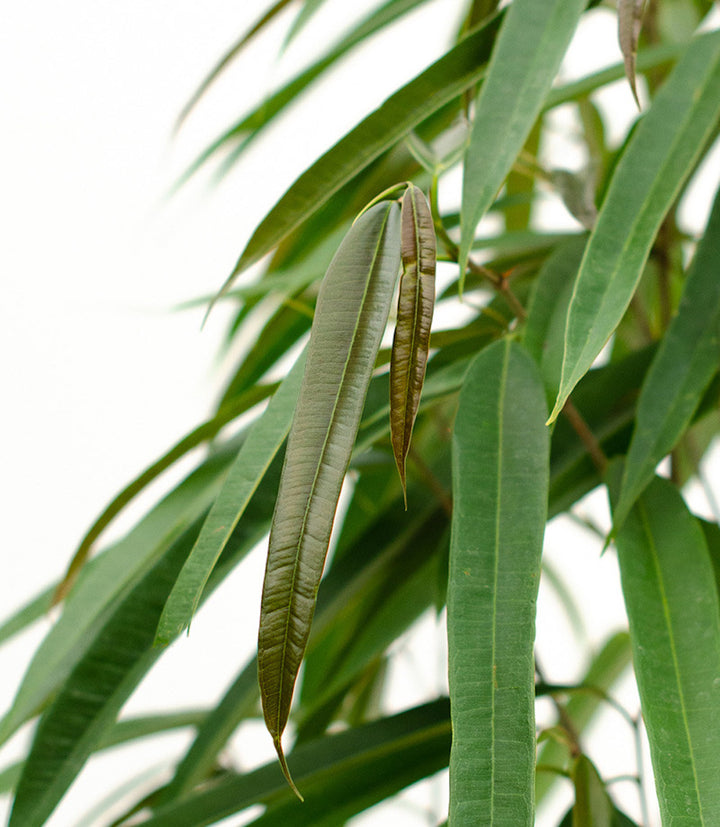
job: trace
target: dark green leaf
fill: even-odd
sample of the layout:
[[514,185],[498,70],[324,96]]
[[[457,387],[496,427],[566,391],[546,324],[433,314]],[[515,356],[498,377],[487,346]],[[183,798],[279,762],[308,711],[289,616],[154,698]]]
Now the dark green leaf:
[[[561,387],[550,421],[555,419],[578,380],[586,372],[621,320],[641,275],[653,240],[662,220],[711,135],[720,114],[720,33],[711,33],[696,38],[659,92],[646,116],[642,119],[616,168],[584,257],[567,316]],[[667,129],[668,122],[676,126]]]
[[169,596],[158,624],[155,643],[166,645],[189,626],[211,572],[267,470],[288,434],[296,404],[305,359],[303,354],[277,390],[262,416],[253,423],[204,524],[190,554],[184,564]]
[[116,609],[120,601],[130,592],[189,525],[207,510],[220,489],[223,475],[237,452],[237,443],[232,443],[217,452],[184,480],[138,523],[128,535],[82,570],[77,583],[63,605],[63,613],[38,648],[22,681],[12,707],[0,724],[0,742],[4,741],[23,723],[42,708],[86,652],[88,640]]
[[401,213],[402,234],[401,245],[402,273],[399,292],[397,317],[390,369],[390,419],[393,450],[404,493],[406,497],[406,461],[425,376],[435,295],[436,244],[433,221],[429,206],[421,190],[410,183],[403,197]]
[[[623,591],[629,620],[635,671],[649,740],[658,797],[663,823],[720,824],[720,787],[717,782],[718,753],[717,738],[720,726],[720,610],[711,562],[702,531],[686,507],[679,493],[669,482],[656,478],[645,490],[616,535]],[[611,499],[615,497],[621,469],[612,467]]]
[[613,827],[613,806],[605,788],[604,784],[592,762],[585,755],[579,755],[574,761],[571,771],[571,775],[575,791],[575,801],[572,812],[572,827]]
[[643,384],[638,404],[635,429],[626,464],[619,499],[614,512],[615,526],[620,525],[639,494],[652,477],[656,466],[674,446],[688,425],[720,363],[720,207],[720,194],[716,198],[704,237],[698,248],[684,287],[679,309],[663,338]]
[[453,728],[453,743],[450,768],[450,821],[461,824],[532,825],[533,819],[535,748],[534,709],[534,660],[535,609],[547,504],[548,466],[548,430],[544,427],[545,397],[537,366],[518,344],[506,339],[489,346],[476,357],[463,383],[453,438],[453,518],[448,595],[449,674]]
[[[127,698],[164,650],[153,647],[154,631],[166,599],[183,563],[196,539],[200,526],[199,520],[181,535],[129,593],[109,610],[85,635],[83,653],[41,719],[18,788],[10,823],[24,827],[40,827],[57,804],[99,741],[112,726],[117,714]],[[269,526],[272,498],[277,478],[274,473],[268,475],[253,499],[252,510],[236,531],[206,591],[208,595],[241,557],[257,544]]]
[[258,823],[266,827],[270,824],[316,827],[343,824],[352,815],[447,765],[450,741],[450,725],[447,698],[353,729],[298,746],[291,755],[295,773],[307,796],[304,806],[292,797],[275,763],[241,776],[232,775],[176,803],[167,805],[141,824],[145,827],[201,827],[238,812],[255,803],[267,803],[268,810]]
[[301,175],[258,226],[221,292],[227,288],[237,275],[261,258],[312,215],[339,189],[412,129],[480,79],[484,72],[484,61],[488,56],[502,15],[498,15],[477,31],[470,35],[424,72],[393,95],[377,110],[371,114]]
[[306,645],[341,485],[349,461],[375,359],[386,324],[400,262],[400,220],[398,204],[383,202],[364,213],[352,227],[330,266],[319,295],[297,410],[291,430],[271,533],[262,601],[259,640],[259,674],[265,719],[285,771],[281,739],[288,717],[295,681]]

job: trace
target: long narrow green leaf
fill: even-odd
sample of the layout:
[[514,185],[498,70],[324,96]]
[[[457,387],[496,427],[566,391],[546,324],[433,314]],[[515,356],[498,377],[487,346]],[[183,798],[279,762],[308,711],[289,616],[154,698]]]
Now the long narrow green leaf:
[[266,254],[328,201],[330,197],[386,150],[400,140],[412,129],[479,80],[484,72],[484,62],[488,57],[502,15],[498,15],[455,47],[425,71],[389,98],[383,105],[364,120],[301,175],[258,226],[221,291],[225,291],[235,277]]
[[657,230],[717,124],[720,113],[720,33],[715,32],[696,38],[659,92],[648,113],[639,124],[617,166],[585,253],[568,312],[561,385],[550,421],[554,420],[577,382],[590,366],[622,318],[639,280]]
[[272,398],[265,412],[252,426],[213,506],[167,600],[158,624],[155,643],[166,645],[188,626],[201,598],[202,592],[215,565],[269,466],[289,432],[296,403],[305,360],[303,353]]
[[425,376],[435,296],[436,247],[434,226],[430,208],[421,190],[410,183],[403,197],[401,215],[402,228],[401,253],[403,270],[399,291],[397,320],[393,342],[390,370],[390,410],[391,440],[404,495],[406,496],[406,461]]
[[319,295],[297,410],[291,430],[271,533],[261,608],[259,639],[259,673],[265,720],[285,770],[281,738],[288,716],[296,677],[305,650],[338,498],[356,435],[377,351],[387,322],[394,287],[400,267],[400,210],[395,202],[382,202],[364,213],[351,228],[329,268]]
[[402,16],[428,0],[387,0],[383,6],[374,10],[324,55],[281,88],[276,91],[217,138],[191,165],[179,181],[180,185],[188,179],[211,158],[221,151],[232,148],[229,158],[224,162],[223,170],[229,169],[264,129],[322,74],[352,49]]
[[283,46],[284,49],[292,42],[312,18],[320,9],[327,0],[304,0],[301,8],[292,23],[290,28],[287,32]]
[[66,573],[55,591],[53,598],[54,603],[60,602],[71,589],[88,558],[94,545],[108,526],[128,505],[135,498],[166,470],[196,447],[214,438],[221,429],[234,419],[264,399],[270,392],[267,386],[255,386],[236,398],[228,399],[218,410],[215,416],[200,425],[184,437],[127,485],[123,489],[107,506],[84,535],[74,555]]
[[[632,643],[634,665],[649,742],[663,824],[714,825],[720,823],[720,786],[718,782],[718,736],[720,721],[720,612],[712,567],[701,527],[688,511],[679,493],[669,482],[656,478],[647,488],[615,536]],[[619,482],[619,469],[614,469],[613,481]]]
[[533,824],[535,750],[533,657],[536,601],[547,504],[549,439],[543,420],[546,407],[544,390],[536,365],[519,345],[507,339],[489,346],[475,358],[461,391],[453,439],[453,490],[454,500],[448,595],[449,674],[453,729],[453,742],[450,766],[450,821],[456,825],[494,824],[515,827]]
[[[119,721],[98,744],[97,749],[100,750],[125,743],[134,740],[168,732],[179,728],[196,727],[202,724],[208,714],[206,710],[191,711],[138,717]],[[20,761],[4,769],[0,774],[0,794],[10,793],[16,785],[21,775],[24,762]]]
[[343,824],[352,815],[447,765],[450,741],[450,725],[447,698],[442,699],[359,727],[298,746],[291,755],[298,779],[308,795],[304,806],[294,800],[275,764],[269,764],[243,776],[234,775],[182,800],[159,809],[151,818],[140,823],[145,827],[201,827],[237,813],[255,803],[267,803],[268,810],[258,823],[316,827]]
[[273,20],[284,8],[294,1],[292,0],[278,0],[252,25],[250,29],[239,38],[205,78],[186,104],[176,120],[175,131],[178,131],[192,110],[207,90],[219,76],[232,62],[255,36]]
[[685,283],[679,309],[663,338],[643,384],[638,403],[635,428],[625,468],[619,499],[614,512],[615,526],[620,526],[639,494],[652,477],[656,466],[675,445],[688,425],[720,363],[720,202],[720,194],[717,194],[704,237],[698,248]]
[[[565,714],[571,723],[577,735],[582,735],[594,718],[603,703],[603,693],[607,693],[629,666],[631,660],[630,637],[625,631],[611,636],[593,660],[580,683],[587,691],[573,693],[565,705]],[[568,746],[555,740],[546,740],[540,749],[537,762],[539,770],[536,774],[535,791],[538,804],[542,800],[560,777],[552,769],[568,770],[571,755]]]
[[[118,712],[131,693],[164,650],[153,646],[154,632],[166,599],[182,565],[197,537],[200,527],[200,520],[187,529],[121,602],[85,635],[85,650],[40,721],[18,788],[10,823],[14,827],[40,827],[51,813],[99,741],[112,726]],[[277,463],[256,493],[247,518],[236,530],[206,591],[207,596],[240,558],[258,543],[268,528],[279,463]]]
[[220,489],[224,473],[237,453],[237,444],[234,442],[217,452],[184,480],[139,522],[127,536],[94,560],[81,572],[76,585],[64,603],[62,614],[38,648],[23,679],[10,710],[0,724],[0,742],[4,741],[31,716],[36,715],[63,682],[86,651],[89,638],[98,627],[103,625],[122,600],[189,525],[207,510]]
[[470,140],[465,157],[462,203],[461,238],[459,247],[460,293],[463,289],[465,265],[472,246],[477,225],[494,200],[516,157],[522,148],[538,116],[586,4],[585,0],[514,0],[508,11],[498,36],[476,106]]

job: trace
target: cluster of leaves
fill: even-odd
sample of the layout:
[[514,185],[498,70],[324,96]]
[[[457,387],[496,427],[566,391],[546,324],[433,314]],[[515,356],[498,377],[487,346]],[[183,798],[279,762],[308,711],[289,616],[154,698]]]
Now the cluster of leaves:
[[[450,824],[531,825],[537,804],[563,776],[572,780],[576,801],[562,824],[629,825],[584,749],[584,732],[632,656],[650,745],[663,823],[720,823],[716,757],[720,748],[720,528],[691,514],[681,494],[720,427],[717,410],[720,351],[720,196],[699,240],[678,226],[677,206],[716,140],[720,118],[720,31],[695,33],[711,4],[698,0],[617,3],[622,63],[563,86],[552,86],[577,26],[596,4],[580,0],[515,0],[500,10],[495,0],[457,0],[460,30],[446,53],[364,119],[301,175],[257,227],[219,297],[238,304],[230,335],[256,330],[213,415],[127,486],[91,527],[62,583],[36,598],[0,627],[0,640],[8,640],[44,612],[53,597],[63,611],[36,653],[0,729],[0,742],[36,718],[36,735],[25,761],[0,773],[0,790],[16,792],[10,827],[43,825],[91,754],[111,744],[182,726],[195,727],[195,737],[166,784],[137,799],[116,823],[202,826],[261,803],[257,824],[335,825],[450,764]],[[576,686],[553,686],[541,678],[534,662],[535,614],[545,524],[601,484],[609,490],[629,631],[610,638]],[[258,650],[213,709],[117,722],[118,713],[136,686],[223,578],[270,532]],[[395,715],[381,711],[390,647],[426,610],[447,604],[450,695]],[[193,165],[195,170],[222,152],[226,167],[303,91],[357,45],[424,4],[424,0],[385,0],[322,56],[234,125]],[[107,523],[148,483],[198,445],[207,445],[204,460],[120,541],[86,561]],[[222,764],[219,755],[233,731],[262,707],[288,781],[288,762],[306,802],[297,802],[274,762],[246,774]],[[618,148],[609,146],[594,93],[627,74],[636,98],[641,73],[649,102]],[[550,111],[566,103],[575,111],[586,170],[544,169],[537,155]],[[577,220],[577,230],[561,233],[536,230],[532,209],[547,189],[557,191]],[[437,297],[438,307],[464,300],[468,321],[432,333],[436,236],[446,279]],[[279,0],[221,61],[193,102],[232,59],[293,0]],[[438,188],[459,164],[464,168],[460,212],[441,210]],[[354,479],[330,564],[321,582],[340,490],[349,467]],[[559,722],[537,738],[534,709],[539,695],[553,697]],[[323,0],[297,0],[291,39],[308,26]],[[393,348],[381,346],[401,265],[402,271]],[[286,763],[280,737],[292,714],[297,736]],[[251,410],[256,414],[233,437],[222,437],[224,427]],[[478,223],[490,212],[502,229],[478,235]],[[654,477],[656,465],[670,454],[671,479]],[[235,279],[263,259],[262,273],[253,281]],[[302,659],[306,670],[291,713],[295,684]],[[295,357],[280,383],[268,378]]]

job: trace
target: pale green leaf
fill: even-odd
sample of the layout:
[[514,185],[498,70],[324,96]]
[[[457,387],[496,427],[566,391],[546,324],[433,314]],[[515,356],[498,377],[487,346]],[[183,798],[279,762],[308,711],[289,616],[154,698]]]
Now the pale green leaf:
[[288,716],[296,677],[305,650],[342,481],[349,462],[375,360],[387,320],[400,264],[400,211],[396,203],[382,202],[364,213],[351,228],[330,265],[319,294],[297,409],[290,433],[270,539],[262,601],[259,638],[259,673],[265,720],[284,767],[281,738]]
[[508,10],[496,41],[476,106],[470,140],[465,159],[462,202],[462,227],[459,251],[460,279],[460,293],[463,289],[465,265],[472,246],[477,225],[492,203],[535,123],[586,4],[585,0],[514,0]]
[[220,489],[224,473],[237,452],[237,444],[233,444],[217,452],[184,480],[139,522],[129,534],[81,571],[76,585],[64,603],[62,614],[36,651],[19,688],[12,706],[0,724],[0,742],[4,741],[26,720],[40,711],[86,651],[89,637],[98,626],[103,624],[118,604],[167,550],[189,525],[207,510]]
[[[113,724],[122,705],[164,650],[153,646],[154,633],[162,608],[179,571],[197,536],[201,524],[199,519],[183,533],[125,596],[109,608],[84,635],[83,652],[40,720],[18,787],[10,824],[31,827],[43,825],[91,753]],[[258,543],[268,529],[278,472],[277,463],[257,491],[247,517],[233,535],[206,591],[206,597],[250,549]]]
[[[720,823],[720,802],[718,734],[720,727],[720,611],[709,552],[700,525],[688,511],[679,493],[669,482],[656,478],[646,489],[616,534],[623,592],[629,620],[635,670],[649,742],[660,809],[664,824],[713,825]],[[619,468],[612,468],[611,500],[619,478]]]
[[447,699],[443,699],[352,729],[298,746],[291,754],[297,777],[307,795],[306,803],[301,804],[293,798],[275,764],[268,764],[244,775],[233,774],[176,802],[161,807],[147,820],[140,822],[145,827],[200,827],[237,813],[255,803],[267,803],[268,809],[258,823],[265,826],[273,824],[313,827],[334,827],[372,804],[384,799],[406,786],[447,766],[450,737],[450,727]]
[[550,421],[555,419],[573,388],[590,366],[621,320],[640,278],[656,232],[711,135],[720,114],[720,33],[710,33],[694,40],[659,92],[646,116],[640,122],[615,170],[582,262],[567,316],[561,386]]
[[720,215],[720,194],[715,202],[704,236],[699,245],[685,283],[679,308],[663,338],[642,386],[636,414],[636,424],[625,467],[621,490],[614,514],[616,528],[622,523],[637,497],[652,477],[656,466],[675,445],[689,424],[711,379],[720,366]]
[[[564,704],[565,714],[578,735],[582,736],[604,703],[603,695],[608,692],[629,666],[631,660],[630,637],[625,631],[612,636],[593,659],[580,683],[588,691],[580,691],[572,693],[568,701]],[[571,756],[568,746],[554,739],[545,741],[539,750],[537,763],[538,767],[535,785],[536,799],[539,804],[560,777],[552,769],[567,770],[569,766]]]
[[415,127],[479,80],[485,72],[484,62],[489,54],[502,15],[498,15],[466,38],[430,67],[394,94],[378,109],[366,118],[299,177],[258,226],[221,291],[225,291],[236,276],[265,255],[327,202],[334,193]]
[[491,824],[519,827],[533,824],[535,748],[534,707],[534,663],[535,609],[547,505],[549,438],[543,420],[546,409],[544,389],[536,365],[518,344],[505,339],[488,347],[476,357],[463,383],[453,437],[453,512],[448,603],[449,674],[453,729],[453,742],[450,766],[450,821],[457,825]]
[[156,643],[166,645],[189,625],[211,572],[273,459],[287,436],[292,420],[305,361],[303,353],[272,398],[264,413],[251,427],[189,555],[182,568],[161,615],[156,634]]

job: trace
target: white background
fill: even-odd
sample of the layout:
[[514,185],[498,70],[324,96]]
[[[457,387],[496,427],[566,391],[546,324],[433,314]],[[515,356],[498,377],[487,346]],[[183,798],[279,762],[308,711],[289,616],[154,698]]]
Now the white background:
[[[299,172],[367,111],[439,54],[458,21],[458,3],[437,0],[402,27],[402,42],[391,32],[358,51],[358,62],[343,63],[342,73],[318,85],[318,93],[291,111],[285,126],[271,129],[220,187],[204,173],[173,197],[166,196],[180,172],[213,137],[300,65],[316,56],[348,21],[348,4],[333,2],[282,60],[275,59],[293,13],[287,13],[244,55],[201,104],[177,138],[170,137],[173,121],[193,90],[223,52],[263,9],[263,3],[76,0],[62,4],[42,0],[0,8],[0,274],[2,289],[0,304],[3,574],[0,584],[0,619],[61,575],[89,522],[127,481],[208,415],[231,363],[217,359],[228,311],[219,307],[201,332],[202,310],[174,312],[175,304],[218,289],[257,222]],[[238,570],[127,705],[131,713],[214,703],[254,645],[263,559],[259,552]],[[547,553],[578,587],[590,639],[596,642],[624,623],[614,556],[599,557],[599,544],[579,529],[554,524],[548,536]],[[188,735],[168,736],[138,759],[137,748],[123,748],[92,763],[49,823],[52,827],[77,824],[111,774],[116,781],[181,749]],[[443,689],[443,626],[427,617],[419,635],[405,646],[390,708],[399,709]],[[548,591],[542,590],[538,643],[546,668],[556,682],[578,677],[565,664],[565,653],[578,647]],[[619,59],[611,13],[599,12],[577,42],[563,71],[566,79]],[[0,651],[0,714],[9,704],[29,657],[50,623],[50,617]],[[433,808],[442,813],[445,782],[443,778],[409,802],[365,817],[362,824],[431,825]],[[270,741],[250,725],[233,740],[236,761],[270,758]],[[608,99],[618,134],[635,114],[629,91],[620,83]],[[631,743],[624,734],[613,734],[598,761],[618,773],[618,750],[624,751],[632,769]],[[29,734],[25,732],[0,754],[0,768],[20,752]],[[551,202],[548,213],[565,226],[575,226],[561,207]],[[559,147],[566,165],[578,165],[572,147]],[[701,227],[709,198],[703,194],[694,222]],[[628,811],[637,814],[633,791],[624,784]]]

